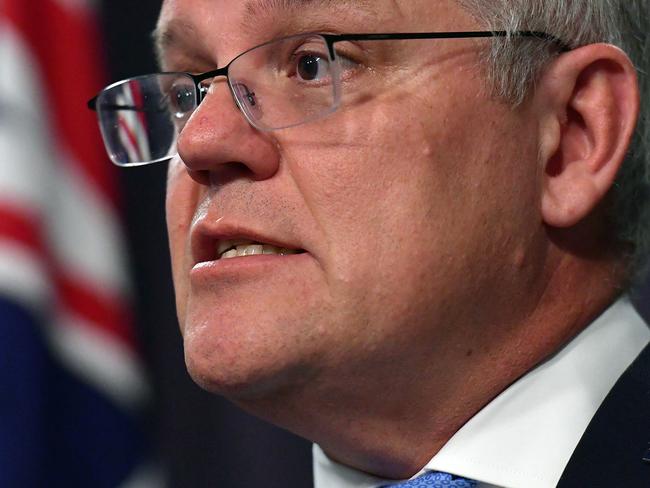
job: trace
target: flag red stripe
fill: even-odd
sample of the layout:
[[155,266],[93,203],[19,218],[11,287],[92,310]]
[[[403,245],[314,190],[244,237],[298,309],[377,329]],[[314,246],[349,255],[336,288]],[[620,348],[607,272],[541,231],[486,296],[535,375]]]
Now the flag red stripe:
[[103,148],[95,114],[86,108],[86,103],[102,86],[105,78],[98,68],[103,65],[102,51],[90,12],[82,7],[64,9],[63,3],[51,0],[42,0],[36,3],[23,1],[0,2],[0,15],[6,16],[17,29],[36,57],[41,70],[42,80],[49,108],[50,126],[56,139],[64,143],[64,148],[72,153],[73,160],[97,191],[113,204],[117,202],[115,175]]
[[96,329],[100,330],[130,347],[134,346],[134,339],[131,327],[131,319],[127,306],[116,297],[109,297],[91,288],[87,283],[74,280],[71,276],[64,273],[56,273],[54,280],[57,286],[60,304],[66,309],[94,325]]
[[68,272],[54,265],[48,255],[43,235],[39,230],[44,228],[43,223],[37,216],[3,203],[0,207],[0,240],[8,240],[24,247],[42,259],[43,263],[50,272],[50,277],[56,286],[57,302],[64,308],[73,314],[83,319],[97,329],[113,337],[129,347],[133,347],[135,342],[131,328],[132,322],[127,305],[124,300],[117,296],[110,296],[108,292],[98,290],[90,283],[76,279]]
[[137,136],[132,128],[126,121],[124,118],[120,117],[118,121],[119,126],[122,131],[127,137],[128,140],[137,156],[137,158],[140,162],[142,159],[142,155],[141,150]]
[[24,211],[20,211],[16,208],[7,204],[3,203],[0,206],[0,240],[6,239],[25,247],[31,251],[38,254],[42,254],[43,250],[43,236],[40,230],[41,228],[38,224],[38,219],[35,215],[31,215]]
[[[144,99],[140,85],[137,83],[131,82],[130,87],[131,91],[134,102],[134,105],[139,106],[144,106]],[[144,112],[140,111],[136,113],[141,125],[146,131],[147,128],[147,120]]]

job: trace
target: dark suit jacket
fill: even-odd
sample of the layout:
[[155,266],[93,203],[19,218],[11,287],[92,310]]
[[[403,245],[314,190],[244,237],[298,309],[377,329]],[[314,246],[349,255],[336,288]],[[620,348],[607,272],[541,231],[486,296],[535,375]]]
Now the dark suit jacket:
[[650,487],[650,346],[647,346],[621,377],[610,392],[596,413],[576,448],[558,484],[558,488],[611,488],[626,487],[635,488]]

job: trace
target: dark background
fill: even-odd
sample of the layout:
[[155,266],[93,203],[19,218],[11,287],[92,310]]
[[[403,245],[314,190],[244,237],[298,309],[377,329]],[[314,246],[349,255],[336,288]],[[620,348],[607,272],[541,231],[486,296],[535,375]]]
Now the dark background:
[[[119,170],[120,182],[123,192],[124,214],[130,253],[130,267],[135,288],[134,306],[143,355],[154,387],[155,397],[147,419],[153,442],[154,453],[163,465],[170,488],[233,487],[311,487],[311,444],[245,414],[224,400],[206,393],[193,384],[185,370],[180,336],[176,322],[164,219],[165,163],[146,167]],[[161,0],[104,0],[100,5],[100,19],[105,41],[109,81],[156,71],[150,34],[154,28]],[[650,316],[650,307],[647,298],[649,292],[647,283],[636,292],[636,304],[646,318]]]
[[[123,211],[129,243],[130,265],[135,291],[134,307],[143,356],[154,388],[155,398],[147,419],[154,446],[154,453],[162,463],[170,487],[188,488],[217,487],[311,487],[311,444],[247,415],[224,400],[204,392],[194,385],[185,370],[180,336],[177,326],[170,272],[168,247],[164,221],[165,163],[143,167],[118,170],[123,194]],[[100,20],[105,42],[109,81],[156,71],[150,34],[154,28],[161,2],[157,0],[104,0],[100,5]]]

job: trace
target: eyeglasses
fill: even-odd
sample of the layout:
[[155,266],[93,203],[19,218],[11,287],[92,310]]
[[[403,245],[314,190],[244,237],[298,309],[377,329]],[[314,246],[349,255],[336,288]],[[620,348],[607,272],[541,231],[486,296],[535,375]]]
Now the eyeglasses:
[[354,62],[334,49],[335,44],[344,41],[368,41],[513,37],[536,38],[555,45],[561,50],[568,50],[567,46],[556,38],[543,32],[527,31],[471,31],[459,32],[368,34],[301,34],[274,40],[249,49],[236,57],[225,67],[201,74],[178,72],[155,73],[119,81],[105,88],[94,98],[88,102],[88,107],[97,112],[99,125],[109,157],[117,166],[136,166],[168,160],[176,155],[176,141],[189,117],[205,97],[214,78],[225,77],[236,105],[248,122],[259,131],[271,131],[289,128],[318,120],[335,111],[341,103],[342,81],[355,69]]

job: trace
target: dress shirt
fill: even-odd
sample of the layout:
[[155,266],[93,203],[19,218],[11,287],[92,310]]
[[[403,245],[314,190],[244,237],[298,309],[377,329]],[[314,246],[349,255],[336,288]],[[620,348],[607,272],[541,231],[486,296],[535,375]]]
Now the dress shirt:
[[[597,319],[553,356],[530,371],[505,390],[474,416],[451,438],[418,475],[429,470],[446,472],[478,481],[478,488],[555,488],[577,444],[600,405],[617,380],[650,340],[650,329],[626,298],[618,300]],[[374,488],[395,481],[372,477],[334,462],[318,446],[313,445],[315,488]]]

